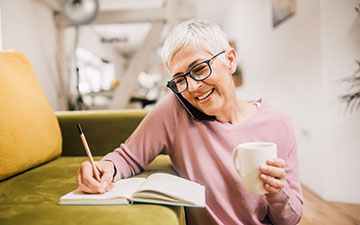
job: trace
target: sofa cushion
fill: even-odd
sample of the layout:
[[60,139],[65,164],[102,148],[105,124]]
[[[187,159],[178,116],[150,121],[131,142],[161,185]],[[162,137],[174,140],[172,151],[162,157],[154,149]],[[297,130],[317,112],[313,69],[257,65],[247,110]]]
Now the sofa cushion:
[[62,142],[60,130],[56,117],[44,94],[38,82],[34,71],[28,59],[22,53],[15,51],[0,52],[0,85],[1,83],[0,95],[0,180],[21,172],[50,160],[60,155]]
[[[101,224],[112,225],[118,224],[125,225],[185,225],[185,217],[184,208],[179,206],[170,206],[147,204],[136,204],[128,206],[124,205],[113,205],[63,206],[57,205],[59,198],[63,195],[75,189],[77,185],[76,182],[77,170],[83,161],[87,160],[87,157],[61,157],[46,164],[28,171],[20,175],[4,181],[0,183],[0,225],[40,225],[57,224],[76,225],[80,224],[93,225],[97,225]],[[155,172],[159,172],[175,174],[168,156],[160,155],[153,162],[149,164],[146,170],[137,176],[146,177]],[[95,157],[96,161],[101,157]]]

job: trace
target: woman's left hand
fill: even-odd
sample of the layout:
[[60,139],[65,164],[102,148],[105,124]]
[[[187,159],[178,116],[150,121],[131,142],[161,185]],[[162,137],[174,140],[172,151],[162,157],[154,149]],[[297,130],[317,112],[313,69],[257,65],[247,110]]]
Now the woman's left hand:
[[267,165],[264,165],[260,166],[260,178],[264,183],[264,188],[270,193],[266,194],[271,197],[272,196],[279,194],[284,187],[286,183],[285,179],[286,177],[285,166],[285,162],[283,159],[277,158],[272,158],[267,160]]

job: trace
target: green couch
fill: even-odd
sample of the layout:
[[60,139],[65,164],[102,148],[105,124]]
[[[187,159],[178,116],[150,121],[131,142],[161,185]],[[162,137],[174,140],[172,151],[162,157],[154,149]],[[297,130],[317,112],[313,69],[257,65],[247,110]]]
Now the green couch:
[[[28,225],[35,224],[108,224],[152,224],[160,225],[185,224],[184,208],[149,204],[137,204],[129,206],[61,206],[57,205],[59,198],[77,187],[76,181],[77,171],[83,161],[87,160],[76,126],[77,122],[81,124],[95,159],[100,159],[103,155],[112,150],[127,138],[147,113],[142,110],[92,111],[62,112],[53,112],[49,106],[28,60],[20,52],[0,52],[0,83],[6,85],[0,91],[0,214],[0,224]],[[155,172],[163,172],[175,174],[168,156],[160,155],[138,176],[147,176]]]

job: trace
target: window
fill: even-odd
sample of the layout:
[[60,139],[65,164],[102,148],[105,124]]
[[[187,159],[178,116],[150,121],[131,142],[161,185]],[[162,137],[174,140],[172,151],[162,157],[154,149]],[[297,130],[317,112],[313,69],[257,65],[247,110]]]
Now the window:
[[112,82],[115,80],[115,65],[105,60],[88,50],[80,47],[76,48],[77,65],[79,70],[79,78],[78,85],[80,94],[84,94],[95,93],[105,91],[110,91]]

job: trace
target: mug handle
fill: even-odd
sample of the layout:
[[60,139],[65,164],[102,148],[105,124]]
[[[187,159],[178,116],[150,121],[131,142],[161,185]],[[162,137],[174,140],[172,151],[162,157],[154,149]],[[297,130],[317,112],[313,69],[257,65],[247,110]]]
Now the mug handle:
[[238,173],[240,173],[240,169],[239,169],[237,160],[236,160],[238,153],[238,148],[235,148],[232,153],[232,157],[233,165],[235,169]]

